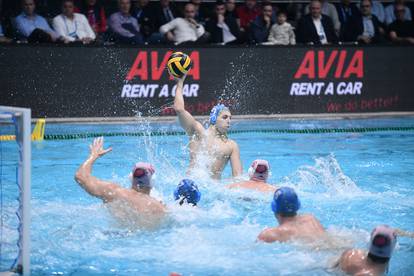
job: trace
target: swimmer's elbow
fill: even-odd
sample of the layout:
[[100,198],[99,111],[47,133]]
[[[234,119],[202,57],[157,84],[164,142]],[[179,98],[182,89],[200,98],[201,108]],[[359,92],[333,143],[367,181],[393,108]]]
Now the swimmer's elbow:
[[74,179],[76,182],[80,184],[85,182],[86,177],[85,176],[82,172],[78,170],[75,174]]

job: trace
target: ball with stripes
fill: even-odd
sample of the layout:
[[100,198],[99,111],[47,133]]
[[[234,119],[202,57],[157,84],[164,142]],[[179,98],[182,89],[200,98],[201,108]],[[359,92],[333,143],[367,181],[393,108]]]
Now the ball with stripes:
[[167,63],[167,68],[169,73],[174,77],[180,78],[187,74],[189,70],[190,70],[192,66],[192,62],[189,56],[181,52],[174,52],[170,57]]

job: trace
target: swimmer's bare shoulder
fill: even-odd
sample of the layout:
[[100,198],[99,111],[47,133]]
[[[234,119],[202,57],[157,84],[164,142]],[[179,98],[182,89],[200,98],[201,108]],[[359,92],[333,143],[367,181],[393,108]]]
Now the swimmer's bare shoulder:
[[258,240],[263,242],[270,243],[277,241],[282,242],[288,241],[292,235],[292,231],[288,228],[283,226],[279,226],[277,227],[267,228],[260,233],[258,237]]

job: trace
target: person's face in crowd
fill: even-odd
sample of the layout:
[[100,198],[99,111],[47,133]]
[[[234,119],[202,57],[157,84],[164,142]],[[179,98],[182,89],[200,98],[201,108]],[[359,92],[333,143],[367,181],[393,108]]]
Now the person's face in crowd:
[[138,0],[137,3],[138,3],[140,7],[144,7],[148,5],[149,1],[150,0]]
[[92,6],[96,5],[97,0],[86,0],[87,5]]
[[361,11],[362,15],[367,16],[371,15],[371,5],[370,1],[366,0],[362,0],[360,6],[361,4]]
[[161,0],[160,2],[162,7],[166,8],[167,7],[169,6],[169,2],[171,1],[168,0]]
[[222,15],[224,16],[226,10],[225,9],[225,5],[223,4],[221,5],[216,5],[215,9],[216,15]]
[[67,1],[63,3],[63,14],[68,17],[72,17],[74,13],[74,6],[73,2]]
[[311,16],[314,18],[319,18],[321,14],[321,3],[318,1],[312,1],[310,5]]
[[131,4],[130,0],[119,0],[119,8],[121,12],[121,13],[125,14],[129,14],[130,9],[131,5]]
[[195,17],[195,7],[194,5],[189,3],[185,7],[184,14],[185,18],[189,18],[194,19]]
[[229,0],[227,1],[226,2],[226,9],[228,12],[232,12],[234,11],[236,6],[235,4],[235,0]]
[[394,12],[397,20],[404,21],[405,17],[405,6],[400,4],[396,5],[395,6]]
[[263,16],[266,16],[271,18],[272,16],[273,8],[271,7],[273,6],[267,5],[263,7]]
[[30,16],[34,14],[35,6],[34,0],[25,0],[23,3],[23,10],[25,14]]
[[284,24],[287,20],[287,16],[283,13],[280,13],[277,17],[277,23],[280,25]]
[[351,2],[351,0],[341,0],[342,4],[345,6],[349,6]]
[[249,9],[253,9],[256,5],[256,0],[246,0],[246,7]]
[[216,124],[215,125],[218,130],[222,133],[226,133],[229,130],[231,121],[231,113],[228,111],[226,110],[221,112],[217,118]]

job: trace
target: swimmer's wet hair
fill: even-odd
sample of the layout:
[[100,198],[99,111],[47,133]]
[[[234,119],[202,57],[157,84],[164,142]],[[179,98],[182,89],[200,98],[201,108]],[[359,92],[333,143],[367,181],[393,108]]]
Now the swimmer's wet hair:
[[297,215],[297,212],[286,213],[278,212],[277,214],[283,217],[293,217]]
[[368,258],[370,258],[373,262],[378,263],[384,264],[385,263],[389,262],[390,258],[382,257],[377,256],[371,253],[368,253]]

